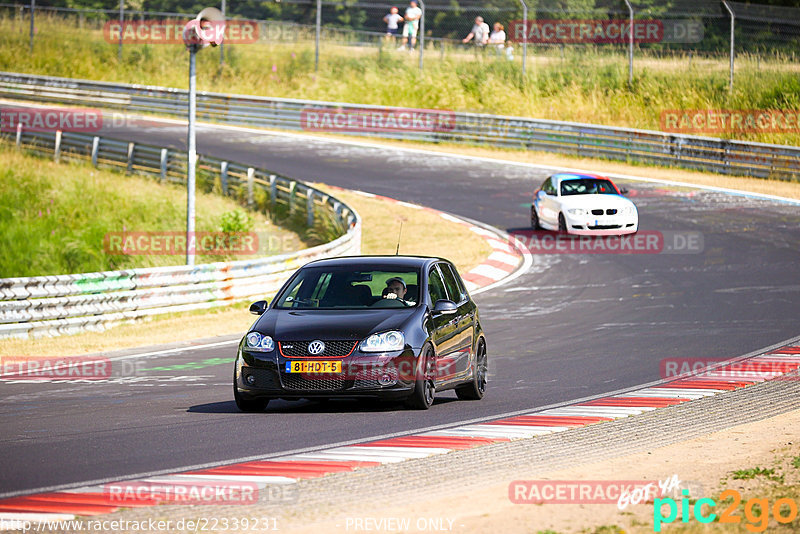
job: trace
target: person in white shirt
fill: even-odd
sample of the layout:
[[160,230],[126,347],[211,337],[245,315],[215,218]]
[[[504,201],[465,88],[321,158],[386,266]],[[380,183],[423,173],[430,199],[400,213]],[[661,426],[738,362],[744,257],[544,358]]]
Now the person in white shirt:
[[490,32],[489,27],[481,16],[477,16],[471,31],[461,42],[466,43],[474,39],[475,46],[485,46],[488,41]]
[[398,7],[392,6],[390,10],[390,13],[384,16],[383,20],[387,25],[386,38],[392,41],[399,32],[399,22],[403,22],[404,18],[398,14]]
[[488,44],[495,49],[497,55],[501,55],[505,53],[508,59],[513,59],[513,51],[511,46],[505,47],[506,35],[503,25],[496,21],[493,26],[493,30],[488,39]]
[[403,38],[402,44],[398,49],[405,49],[410,37],[411,41],[410,49],[415,49],[417,34],[419,26],[419,21],[422,15],[422,10],[417,6],[417,2],[414,0],[409,1],[409,7],[406,9],[404,18],[405,22],[402,34]]

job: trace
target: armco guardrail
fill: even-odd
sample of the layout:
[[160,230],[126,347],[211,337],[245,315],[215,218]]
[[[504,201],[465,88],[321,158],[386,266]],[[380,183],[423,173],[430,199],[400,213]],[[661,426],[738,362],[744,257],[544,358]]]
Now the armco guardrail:
[[[204,156],[198,156],[198,181],[209,180],[222,192],[252,206],[280,209],[289,216],[304,217],[308,226],[317,225],[341,235],[331,242],[294,253],[251,260],[222,262],[193,266],[176,266],[66,275],[0,279],[0,338],[56,335],[94,329],[98,330],[119,322],[160,314],[225,305],[237,300],[267,296],[275,292],[296,268],[319,257],[360,254],[361,222],[356,212],[335,198],[304,183],[263,170]],[[74,133],[45,133],[18,131],[1,135],[4,140],[14,142],[21,148],[63,159],[90,159],[93,164],[152,175],[162,180],[183,181],[186,175],[187,154],[150,145],[138,144]]]
[[[669,133],[556,121],[466,113],[447,113],[447,127],[427,131],[401,128],[376,132],[341,132],[359,135],[400,139],[477,144],[550,151],[576,155],[683,167],[720,173],[800,181],[800,148],[796,147],[737,141]],[[0,76],[0,97],[73,105],[96,106],[124,111],[185,117],[188,93],[184,90],[2,72]],[[403,110],[396,108],[200,92],[198,96],[198,118],[227,124],[301,130],[303,110]]]

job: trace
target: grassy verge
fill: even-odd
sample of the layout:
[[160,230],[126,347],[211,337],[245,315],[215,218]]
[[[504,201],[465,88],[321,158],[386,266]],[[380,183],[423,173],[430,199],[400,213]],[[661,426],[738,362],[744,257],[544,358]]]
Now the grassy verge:
[[[637,51],[635,81],[628,87],[625,55],[589,47],[571,47],[562,58],[548,50],[531,49],[527,78],[523,80],[520,62],[498,61],[461,52],[443,55],[430,51],[424,71],[419,71],[416,55],[390,50],[323,43],[319,71],[315,73],[313,44],[307,41],[280,44],[261,41],[254,44],[229,46],[225,65],[220,69],[218,53],[198,54],[199,89],[235,93],[482,112],[653,129],[660,129],[662,111],[674,110],[713,109],[756,110],[796,110],[800,108],[800,82],[792,59],[774,56],[757,61],[737,57],[736,88],[729,94],[727,59],[656,58]],[[37,20],[38,31],[33,55],[28,52],[27,20],[0,17],[0,69],[118,82],[187,87],[188,55],[181,44],[125,45],[122,60],[117,59],[117,44],[104,41],[101,28],[78,28],[76,23],[41,15]],[[800,133],[795,129],[786,133],[747,133],[739,137],[764,142],[800,145]]]
[[[109,238],[146,232],[154,238],[169,237],[185,232],[186,187],[173,184],[162,184],[144,177],[97,169],[85,164],[58,164],[39,157],[26,155],[7,145],[0,145],[0,251],[0,278],[86,272],[184,264],[185,259],[181,251],[168,255],[122,254]],[[197,232],[252,231],[267,239],[259,239],[258,254],[274,254],[305,248],[306,244],[297,234],[271,223],[266,216],[244,211],[234,200],[197,190]],[[253,258],[253,254],[237,255],[221,249],[222,254],[198,255],[197,263]]]
[[[485,240],[462,225],[447,221],[435,214],[418,210],[395,203],[337,190],[331,192],[358,212],[363,219],[362,254],[394,254],[399,224],[403,220],[403,235],[400,253],[443,256],[453,261],[462,273],[480,263],[492,251]],[[91,332],[61,337],[54,343],[52,339],[33,339],[29,340],[11,339],[0,340],[0,356],[31,356],[76,355],[141,346],[143,338],[150,345],[239,333],[243,333],[254,320],[247,310],[249,303],[239,303],[232,306],[208,311],[197,311],[166,315],[143,323],[121,325],[105,332]],[[317,186],[325,190],[324,185]]]

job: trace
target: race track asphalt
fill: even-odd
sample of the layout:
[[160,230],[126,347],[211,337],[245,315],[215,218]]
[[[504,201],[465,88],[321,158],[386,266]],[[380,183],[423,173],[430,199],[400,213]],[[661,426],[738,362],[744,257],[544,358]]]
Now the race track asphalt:
[[[488,395],[480,402],[457,401],[453,392],[442,394],[431,411],[407,411],[396,405],[375,406],[343,400],[327,403],[274,401],[264,414],[241,414],[232,402],[231,381],[236,342],[124,360],[135,373],[98,382],[0,383],[0,458],[0,494],[26,492],[45,487],[125,477],[378,436],[548,405],[659,380],[664,358],[731,358],[797,335],[800,306],[800,209],[795,205],[658,184],[620,181],[640,209],[640,231],[700,233],[703,251],[680,254],[536,254],[531,270],[507,285],[476,296],[488,341],[491,374]],[[507,231],[528,230],[530,195],[549,172],[510,164],[481,162],[394,149],[343,145],[333,141],[202,126],[198,130],[198,152],[250,164],[299,179],[366,191],[421,204],[481,221]],[[102,135],[183,149],[186,127],[174,125],[111,128]],[[242,333],[251,322],[243,318]]]

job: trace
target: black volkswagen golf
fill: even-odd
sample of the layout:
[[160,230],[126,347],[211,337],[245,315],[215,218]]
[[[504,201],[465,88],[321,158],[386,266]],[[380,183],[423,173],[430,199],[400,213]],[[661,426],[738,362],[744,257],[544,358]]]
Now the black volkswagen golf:
[[286,282],[272,302],[259,301],[252,304],[249,311],[260,316],[240,343],[235,364],[233,387],[236,404],[242,411],[262,411],[271,399],[358,397],[404,400],[409,407],[426,410],[434,401],[434,393],[453,388],[459,398],[477,400],[483,397],[487,379],[486,343],[477,308],[453,264],[441,258],[398,256],[359,256],[318,260],[303,266]]

